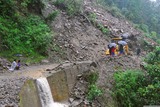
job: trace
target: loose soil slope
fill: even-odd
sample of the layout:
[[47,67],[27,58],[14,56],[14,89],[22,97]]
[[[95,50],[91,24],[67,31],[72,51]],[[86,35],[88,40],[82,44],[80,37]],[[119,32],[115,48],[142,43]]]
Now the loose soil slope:
[[[56,31],[56,35],[53,41],[55,43],[63,50],[64,50],[64,55],[66,56],[66,60],[73,61],[87,60],[91,60],[95,61],[98,65],[99,69],[99,79],[97,83],[97,84],[105,90],[103,100],[100,101],[102,105],[102,107],[106,106],[115,105],[112,103],[114,103],[110,94],[111,89],[113,81],[112,76],[114,72],[118,70],[135,69],[140,69],[140,58],[135,57],[135,51],[138,44],[140,44],[140,40],[142,36],[140,31],[134,29],[133,25],[129,22],[124,19],[119,19],[114,17],[109,13],[105,10],[98,6],[94,4],[95,2],[91,2],[90,0],[86,0],[84,1],[83,10],[84,8],[83,14],[78,15],[71,17],[69,17],[66,13],[66,12],[60,10],[60,13],[54,22],[53,20],[50,24],[51,28],[55,31]],[[129,45],[129,49],[132,54],[128,56],[115,57],[111,57],[105,56],[104,52],[107,48],[107,43],[108,45],[112,37],[120,36],[121,34],[126,33],[127,31],[130,35],[128,42]],[[110,30],[110,34],[106,36],[98,29],[93,25],[90,22],[86,17],[88,13],[95,13],[97,17],[96,19],[96,23],[100,23]],[[44,17],[45,17],[50,13],[55,10],[57,10],[57,8],[49,2],[48,3],[42,13],[43,13]],[[56,61],[60,55],[52,48],[49,49],[49,54],[51,62],[52,61]]]
[[[141,33],[135,29],[130,23],[123,19],[119,19],[114,17],[106,11],[99,7],[95,5],[89,0],[84,0],[84,5],[83,9],[84,9],[83,15],[77,15],[73,17],[69,17],[64,11],[60,11],[60,13],[56,19],[57,20],[50,22],[50,26],[55,33],[55,37],[53,40],[53,44],[57,43],[58,48],[55,50],[55,46],[51,46],[48,50],[49,58],[51,62],[57,62],[63,59],[71,61],[93,60],[98,64],[99,72],[99,79],[97,83],[99,86],[105,90],[104,97],[98,99],[100,102],[102,107],[108,106],[110,105],[114,105],[112,98],[109,93],[112,87],[113,80],[112,76],[114,72],[120,69],[122,70],[131,69],[139,69],[140,58],[136,58],[135,53],[135,48],[139,41],[141,37]],[[0,105],[8,104],[13,103],[18,103],[19,98],[16,98],[19,91],[25,80],[29,78],[36,78],[41,76],[41,72],[43,68],[43,66],[41,70],[36,69],[41,66],[28,67],[30,68],[26,71],[18,71],[17,73],[11,72],[2,72],[0,77],[1,81],[0,90],[1,90]],[[111,57],[105,56],[104,52],[107,48],[107,44],[110,42],[111,38],[119,35],[126,32],[130,34],[131,39],[129,40],[130,52],[132,52],[132,56]],[[110,34],[106,36],[98,29],[90,23],[86,17],[88,13],[95,13],[97,16],[96,22],[102,24],[110,30]],[[44,17],[47,17],[47,15],[57,9],[51,2],[47,2],[44,9],[42,11]],[[11,94],[13,93],[12,88],[17,93]]]

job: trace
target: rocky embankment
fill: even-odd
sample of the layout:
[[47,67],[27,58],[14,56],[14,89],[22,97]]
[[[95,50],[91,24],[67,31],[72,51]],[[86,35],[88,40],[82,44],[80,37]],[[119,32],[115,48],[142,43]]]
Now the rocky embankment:
[[20,91],[22,86],[23,86],[24,82],[29,78],[23,77],[19,77],[3,76],[4,77],[0,76],[0,107],[18,107],[18,104],[20,99],[18,95]]

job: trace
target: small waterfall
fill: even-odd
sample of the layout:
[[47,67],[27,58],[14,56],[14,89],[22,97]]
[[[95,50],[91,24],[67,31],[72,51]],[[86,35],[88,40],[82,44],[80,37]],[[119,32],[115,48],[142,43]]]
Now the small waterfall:
[[51,92],[50,87],[46,78],[44,77],[42,77],[36,80],[36,81],[39,93],[39,95],[41,102],[42,107],[69,107],[66,105],[54,102]]

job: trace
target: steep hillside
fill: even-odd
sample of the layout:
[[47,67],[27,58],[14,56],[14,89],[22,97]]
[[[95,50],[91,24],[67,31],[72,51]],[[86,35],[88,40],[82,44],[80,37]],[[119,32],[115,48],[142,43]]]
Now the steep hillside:
[[[90,59],[92,60],[96,60],[100,58],[104,55],[104,51],[106,50],[107,46],[113,36],[114,37],[119,36],[124,33],[129,33],[130,37],[128,44],[129,44],[131,51],[136,49],[136,45],[138,44],[138,40],[140,40],[141,36],[142,36],[140,32],[133,27],[132,24],[123,19],[119,19],[114,17],[106,11],[98,7],[93,5],[89,0],[87,1],[88,0],[84,1],[83,10],[84,8],[83,14],[79,14],[75,16],[72,17],[68,16],[66,12],[60,10],[59,9],[60,13],[56,19],[50,23],[50,27],[56,32],[55,40],[54,38],[53,42],[57,43],[59,48],[63,50],[65,50],[64,53],[60,51],[61,52],[56,54],[64,54],[67,56],[67,60],[86,60]],[[88,15],[93,13],[97,15],[95,22],[104,25],[108,30],[109,28],[109,34],[106,35],[101,32],[95,25],[91,24],[91,23],[87,17],[89,17]],[[50,3],[48,4],[47,4],[45,9],[42,12],[45,18],[46,16],[50,14],[57,9],[55,6]],[[57,50],[52,49],[51,48],[49,52],[50,58],[55,58],[53,55],[55,56],[55,54]]]
[[[97,83],[104,91],[104,95],[102,98],[98,99],[102,107],[107,106],[115,105],[110,94],[110,93],[112,86],[113,81],[112,78],[113,73],[118,70],[135,69],[140,69],[140,62],[141,64],[140,58],[135,57],[136,53],[136,48],[141,42],[142,33],[134,28],[132,24],[124,19],[119,19],[114,17],[109,13],[100,7],[96,5],[89,0],[85,0],[84,2],[83,9],[83,13],[79,14],[76,15],[71,17],[67,15],[68,14],[64,11],[59,10],[60,14],[56,18],[55,20],[49,23],[52,30],[56,32],[55,37],[52,41],[57,44],[58,50],[53,49],[56,47],[52,46],[49,50],[49,56],[50,60],[54,62],[59,61],[59,57],[63,59],[71,61],[84,60],[91,60],[95,61],[98,65],[99,69],[99,79]],[[129,36],[130,35],[128,40],[129,48],[131,55],[127,56],[117,57],[119,56],[112,58],[110,56],[105,56],[105,51],[107,48],[107,44],[110,43],[111,38],[119,36],[124,33],[129,33]],[[54,11],[59,9],[55,6],[51,4],[53,3],[47,2],[44,10],[42,10],[43,16],[45,17]],[[109,29],[109,33],[107,35],[102,33],[101,30],[96,27],[96,24],[101,24],[108,29]],[[92,13],[96,14],[95,24],[92,23],[89,19],[89,14],[94,14]],[[64,58],[61,57],[63,54],[63,57]],[[79,105],[82,106],[84,105]]]

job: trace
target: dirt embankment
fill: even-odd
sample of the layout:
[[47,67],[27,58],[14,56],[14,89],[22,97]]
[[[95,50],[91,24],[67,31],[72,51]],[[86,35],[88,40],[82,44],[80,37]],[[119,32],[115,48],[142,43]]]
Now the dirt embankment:
[[[135,51],[138,44],[140,44],[140,38],[142,37],[141,32],[140,32],[134,28],[132,24],[124,19],[119,19],[114,17],[109,13],[105,10],[96,5],[89,0],[84,0],[83,9],[83,13],[80,14],[72,17],[68,16],[66,12],[59,10],[60,12],[54,21],[50,22],[49,23],[51,28],[55,33],[55,37],[53,40],[53,45],[55,46],[52,46],[48,49],[49,57],[52,61],[56,61],[60,58],[57,57],[64,57],[66,61],[67,60],[73,61],[90,60],[97,60],[101,58],[104,54],[104,52],[107,48],[107,46],[110,42],[113,37],[121,36],[124,33],[128,33],[129,37],[128,42],[130,51]],[[90,23],[88,15],[93,13],[97,15],[96,16],[95,22],[104,25],[105,28],[109,29],[109,34],[107,35],[103,34],[96,26]],[[47,2],[45,7],[42,11],[42,12],[45,18],[46,16],[58,9],[52,3],[48,2]]]

